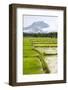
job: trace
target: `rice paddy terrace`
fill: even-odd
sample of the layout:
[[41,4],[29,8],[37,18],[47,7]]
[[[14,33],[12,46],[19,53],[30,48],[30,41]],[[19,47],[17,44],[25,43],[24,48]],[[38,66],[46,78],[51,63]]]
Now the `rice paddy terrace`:
[[54,38],[47,37],[43,38],[45,37],[24,37],[23,40],[23,73],[24,75],[37,74],[53,73],[55,73],[57,72],[57,38],[52,37]]

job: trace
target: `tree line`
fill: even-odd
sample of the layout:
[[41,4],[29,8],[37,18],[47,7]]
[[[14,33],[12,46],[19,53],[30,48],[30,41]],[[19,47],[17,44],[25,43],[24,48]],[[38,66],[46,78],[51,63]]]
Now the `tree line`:
[[57,32],[51,32],[49,33],[28,33],[30,34],[26,33],[23,33],[23,36],[32,37],[57,37]]

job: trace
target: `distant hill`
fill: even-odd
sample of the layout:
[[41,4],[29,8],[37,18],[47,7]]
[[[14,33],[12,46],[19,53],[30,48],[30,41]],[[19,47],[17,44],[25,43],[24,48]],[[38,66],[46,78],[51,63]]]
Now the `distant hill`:
[[33,23],[27,27],[24,27],[24,31],[22,32],[27,33],[47,33],[47,31],[43,31],[43,28],[48,28],[50,26],[48,24],[43,21],[38,21]]

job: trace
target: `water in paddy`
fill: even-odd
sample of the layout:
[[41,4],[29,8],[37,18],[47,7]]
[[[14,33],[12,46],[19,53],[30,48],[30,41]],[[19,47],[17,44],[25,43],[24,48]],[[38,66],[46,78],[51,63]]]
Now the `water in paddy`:
[[45,53],[46,54],[44,58],[44,60],[47,64],[50,71],[50,73],[56,73],[57,71],[57,47],[37,47],[36,49],[42,53]]

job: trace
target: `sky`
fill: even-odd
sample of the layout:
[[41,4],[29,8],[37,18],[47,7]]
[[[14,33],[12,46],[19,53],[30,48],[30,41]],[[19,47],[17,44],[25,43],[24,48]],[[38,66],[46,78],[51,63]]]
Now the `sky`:
[[49,25],[49,27],[43,28],[42,27],[42,31],[46,32],[50,32],[54,31],[52,32],[57,32],[58,28],[58,24],[57,19],[59,17],[55,16],[48,16],[44,15],[46,16],[33,15],[24,15],[23,18],[24,23],[24,27],[29,27],[31,25],[35,22],[42,21],[47,24]]

